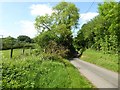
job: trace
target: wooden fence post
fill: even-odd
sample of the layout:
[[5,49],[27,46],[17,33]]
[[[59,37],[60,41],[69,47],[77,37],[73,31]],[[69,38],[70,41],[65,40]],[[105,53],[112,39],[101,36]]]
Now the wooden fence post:
[[11,48],[10,58],[12,58],[13,54],[13,48]]

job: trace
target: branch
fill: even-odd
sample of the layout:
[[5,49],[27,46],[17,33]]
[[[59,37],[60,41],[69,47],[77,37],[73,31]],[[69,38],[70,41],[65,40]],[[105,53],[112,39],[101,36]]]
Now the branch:
[[43,22],[43,26],[44,26],[49,30],[51,30],[50,27],[49,27],[45,24]]

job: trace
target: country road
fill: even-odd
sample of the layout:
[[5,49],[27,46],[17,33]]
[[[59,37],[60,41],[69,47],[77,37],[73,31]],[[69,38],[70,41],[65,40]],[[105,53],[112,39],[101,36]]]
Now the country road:
[[78,67],[78,69],[82,75],[83,75],[92,83],[94,83],[92,84],[98,88],[118,88],[118,74],[114,72],[108,70],[97,66],[93,64],[83,61],[77,58],[73,58],[75,59],[69,61],[72,63],[77,69]]

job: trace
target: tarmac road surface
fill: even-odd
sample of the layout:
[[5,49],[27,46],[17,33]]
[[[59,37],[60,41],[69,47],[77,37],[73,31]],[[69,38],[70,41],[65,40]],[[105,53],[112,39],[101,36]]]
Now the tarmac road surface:
[[83,75],[92,83],[94,83],[92,84],[98,88],[118,88],[118,73],[113,72],[109,70],[103,68],[90,63],[84,61],[77,58],[73,58],[75,59],[69,61],[72,63],[77,69],[78,67],[78,69],[82,75]]

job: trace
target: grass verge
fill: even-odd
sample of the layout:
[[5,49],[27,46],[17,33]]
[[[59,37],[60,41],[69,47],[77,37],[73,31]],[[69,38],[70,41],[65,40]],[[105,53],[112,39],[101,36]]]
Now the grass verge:
[[91,49],[88,49],[85,51],[84,52],[80,59],[86,61],[97,65],[105,68],[111,70],[115,72],[118,72],[118,55],[112,54],[104,54],[104,53],[100,51],[96,51]]
[[16,58],[12,59],[8,58],[3,58],[2,62],[0,60],[0,63],[2,63],[2,86],[3,89],[10,88],[92,88],[93,86],[86,78],[79,74],[78,70],[74,67],[71,65],[70,65],[69,61],[65,60],[64,59],[59,61],[60,60],[42,59],[45,57],[30,55],[32,56],[27,56],[23,58]]

